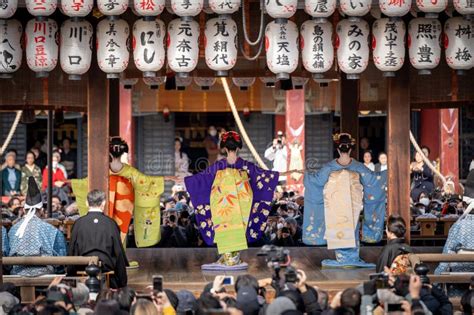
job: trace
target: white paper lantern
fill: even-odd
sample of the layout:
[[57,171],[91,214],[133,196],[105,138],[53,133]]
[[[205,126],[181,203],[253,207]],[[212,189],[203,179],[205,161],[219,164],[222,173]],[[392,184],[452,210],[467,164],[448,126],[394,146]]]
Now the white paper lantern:
[[276,79],[289,79],[290,74],[295,70],[298,65],[298,59],[299,55],[298,46],[298,30],[296,25],[293,21],[282,22],[272,21],[267,26],[265,32],[265,44],[267,65],[270,71],[276,74]]
[[13,16],[15,13],[17,9],[18,5],[18,0],[1,0],[0,3],[0,19],[7,19]]
[[202,11],[204,2],[203,0],[171,0],[171,8],[175,15],[186,18],[196,16]]
[[163,66],[165,61],[165,51],[164,42],[166,31],[165,25],[162,20],[156,19],[151,21],[140,19],[135,22],[133,29],[133,54],[136,67],[143,72],[143,77],[152,77],[156,76],[156,72],[160,70]]
[[343,19],[337,24],[336,33],[336,41],[338,65],[343,72],[347,74],[347,79],[358,79],[360,74],[367,68],[369,59],[369,48],[368,44],[369,26],[367,22],[363,20],[355,21],[351,21],[347,19]]
[[340,0],[340,8],[343,14],[344,14],[350,17],[361,17],[365,15],[370,12],[371,8],[372,1],[370,0]]
[[195,20],[187,21],[179,19],[174,19],[168,24],[167,45],[167,58],[169,67],[179,76],[187,76],[189,72],[193,71],[197,65],[199,56],[199,25]]
[[440,44],[441,24],[438,20],[430,18],[416,18],[411,20],[408,26],[408,37],[409,55],[410,61],[413,67],[419,70],[419,74],[426,75],[432,72],[429,70],[436,68],[440,61],[441,49]]
[[10,20],[0,20],[0,52],[3,52],[0,56],[0,78],[10,78],[13,76],[11,74],[15,72],[20,68],[22,60],[22,56],[23,50],[22,51],[21,41],[23,30],[21,23],[16,20],[12,19]]
[[314,79],[324,77],[323,73],[329,71],[333,65],[334,59],[334,49],[332,39],[333,34],[332,25],[330,22],[319,23],[314,20],[308,20],[301,25],[300,39],[302,54],[302,63],[304,67],[308,72],[313,73]]
[[244,77],[236,78],[238,77],[233,77],[232,80],[233,84],[238,87],[242,91],[249,90],[247,89],[255,83],[255,78],[253,77]]
[[440,12],[444,11],[447,7],[448,3],[448,0],[416,0],[416,4],[419,10],[422,12],[426,13],[425,16],[427,18],[436,18]]
[[400,17],[405,15],[410,11],[412,3],[412,0],[379,0],[379,5],[381,12],[387,16],[392,17]]
[[108,16],[118,16],[124,13],[128,8],[129,1],[127,0],[97,0],[97,6],[99,10],[103,15]]
[[272,18],[277,19],[287,19],[291,17],[296,13],[297,7],[297,0],[265,0],[265,10]]
[[214,77],[194,77],[194,81],[196,84],[198,86],[202,89],[200,90],[206,91],[210,89],[215,83],[216,82],[216,78]]
[[127,68],[129,60],[129,36],[130,30],[127,22],[121,19],[113,20],[104,19],[97,25],[97,54],[98,64],[101,70],[107,73],[107,78],[119,78],[121,73]]
[[30,14],[36,17],[45,17],[50,15],[53,14],[57,7],[57,0],[25,0],[25,4],[27,9]]
[[474,14],[474,1],[470,0],[453,0],[453,4],[457,12],[471,19]]
[[336,8],[337,2],[336,0],[305,0],[305,9],[304,7],[305,12],[311,16],[319,22],[323,22],[329,17],[333,14]]
[[94,6],[94,1],[92,0],[61,0],[61,4],[60,8],[65,15],[72,17],[84,17],[88,15],[92,10]]
[[387,18],[383,18],[375,21],[372,26],[373,34],[372,40],[373,60],[376,67],[380,70],[384,72],[384,76],[394,76],[394,72],[399,70],[403,65],[405,58],[405,40],[406,28],[404,23],[401,19],[397,20],[391,20]]
[[35,19],[30,20],[27,24],[25,34],[26,59],[29,67],[32,71],[36,72],[36,77],[41,78],[48,77],[49,72],[53,70],[56,66],[58,61],[58,28],[57,24],[54,20],[46,18],[46,19],[40,21]]
[[141,16],[147,17],[151,17],[160,15],[163,11],[165,7],[165,0],[134,0],[134,8],[137,14]]
[[217,72],[217,76],[228,76],[228,71],[234,67],[237,61],[237,25],[234,20],[228,16],[223,15],[216,18],[211,19],[206,22],[205,33],[205,58],[207,66],[211,69]]
[[68,74],[70,80],[80,80],[82,75],[88,71],[91,65],[92,53],[92,40],[93,30],[92,26],[89,22],[84,20],[80,21],[76,21],[69,19],[62,24],[60,31],[60,64],[63,71]]
[[474,22],[464,19],[461,17],[455,17],[447,20],[444,27],[444,34],[445,36],[444,41],[446,57],[446,62],[450,68],[457,70],[458,74],[463,74],[463,71],[468,70],[474,67],[474,33]]
[[152,89],[158,89],[158,87],[166,82],[166,76],[159,76],[157,77],[145,77],[143,78],[143,82]]
[[209,0],[209,6],[212,11],[213,12],[219,14],[231,14],[237,12],[239,9],[241,2],[240,0]]

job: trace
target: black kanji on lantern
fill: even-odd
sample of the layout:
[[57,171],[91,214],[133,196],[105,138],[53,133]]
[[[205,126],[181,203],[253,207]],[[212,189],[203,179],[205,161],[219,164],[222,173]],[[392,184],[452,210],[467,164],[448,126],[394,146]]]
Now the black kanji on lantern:
[[191,27],[189,23],[183,23],[179,25],[178,29],[179,31],[177,35],[180,35],[184,33],[184,35],[190,37],[192,36]]
[[358,55],[354,54],[353,55],[348,57],[349,63],[350,64],[348,64],[351,69],[361,68],[362,67],[361,63],[362,57]]
[[465,46],[463,49],[459,48],[458,49],[455,56],[455,59],[459,61],[463,61],[467,62],[467,61],[471,60],[472,56],[469,51]]
[[80,56],[68,56],[69,60],[69,64],[72,65],[80,65],[81,61],[82,61],[82,57]]
[[214,35],[214,36],[218,36],[219,34],[225,37],[228,37],[229,35],[228,31],[226,30],[227,22],[226,24],[225,20],[221,20],[221,22],[217,21],[214,25],[216,28],[216,32]]
[[177,48],[178,51],[185,52],[189,52],[191,49],[192,48],[190,44],[191,42],[185,39],[180,40],[182,41],[178,41]]
[[291,52],[288,49],[289,42],[277,42],[278,49],[277,52],[281,52],[283,50],[287,52]]
[[191,61],[191,58],[184,56],[186,55],[181,55],[181,57],[174,58],[176,59],[174,60],[178,61],[178,66],[181,67],[186,67],[188,66],[190,61]]
[[432,52],[432,48],[426,44],[424,45],[419,47],[419,49],[417,53],[418,56],[419,54],[419,58],[418,62],[422,63],[427,62],[432,62],[431,57],[434,53]]
[[354,24],[350,25],[350,30],[348,32],[348,36],[352,36],[356,37],[363,36],[363,33],[361,29],[358,25]]

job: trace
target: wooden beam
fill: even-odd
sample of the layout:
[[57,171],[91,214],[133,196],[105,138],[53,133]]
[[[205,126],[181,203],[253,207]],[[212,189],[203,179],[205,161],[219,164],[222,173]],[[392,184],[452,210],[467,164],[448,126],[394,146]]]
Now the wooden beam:
[[340,127],[340,131],[351,134],[356,140],[356,145],[352,153],[352,157],[358,160],[359,158],[359,122],[358,118],[359,106],[359,80],[348,80],[343,74],[341,77],[341,106]]
[[[397,74],[395,78],[388,78],[388,95],[387,118],[388,132],[387,136],[388,148],[388,212],[391,214],[398,214],[402,216],[409,228],[411,219],[410,210],[410,172],[409,168],[410,160],[410,142],[409,138],[410,126],[410,87],[408,66],[404,66]],[[408,228],[406,237],[408,243],[410,238],[410,229]]]
[[[109,182],[109,91],[109,84],[104,73],[100,71],[97,65],[93,65],[89,74],[88,89],[88,184],[89,190],[98,189],[105,192],[108,200]],[[106,207],[109,205],[107,200]]]

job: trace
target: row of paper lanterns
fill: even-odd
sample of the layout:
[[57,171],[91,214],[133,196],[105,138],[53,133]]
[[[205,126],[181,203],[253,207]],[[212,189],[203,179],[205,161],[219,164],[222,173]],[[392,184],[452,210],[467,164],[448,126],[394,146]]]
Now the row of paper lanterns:
[[[265,5],[265,10],[273,19],[287,19],[293,16],[297,9],[298,0],[266,0]],[[86,17],[94,7],[94,0],[60,0],[60,10],[66,15],[72,17]],[[304,11],[314,18],[326,18],[332,15],[336,8],[337,0],[305,0]],[[170,10],[175,14],[181,17],[191,17],[196,16],[203,10],[204,0],[171,0]],[[390,17],[404,16],[411,10],[412,0],[380,0],[379,5],[382,13]],[[340,0],[340,8],[343,14],[352,17],[360,17],[365,15],[370,11],[372,0]],[[165,0],[133,0],[134,11],[141,16],[159,16],[165,8]],[[57,7],[57,0],[25,0],[26,7],[33,16],[46,17],[54,13]],[[97,6],[101,13],[107,16],[117,16],[122,14],[128,9],[129,0],[97,0]],[[416,0],[416,5],[420,11],[426,13],[426,17],[434,17],[447,8],[448,0]],[[241,0],[209,0],[209,7],[212,12],[219,14],[231,14],[239,10]],[[7,19],[13,16],[18,6],[18,0],[3,0],[0,9],[0,19]],[[462,15],[474,15],[474,7],[471,0],[454,0],[453,3],[456,10]]]
[[[85,20],[68,20],[63,23],[59,33],[57,24],[53,19],[32,20],[27,23],[25,34],[26,60],[30,69],[38,73],[38,77],[44,77],[57,66],[59,54],[62,70],[74,78],[87,72],[91,64],[93,40],[93,30],[91,24]],[[300,46],[302,51],[302,66],[316,77],[321,76],[333,66],[334,60],[333,32],[332,23],[310,20],[302,24],[300,32],[294,22],[274,20],[268,24],[265,33],[266,58],[268,69],[280,78],[287,77],[298,67]],[[166,32],[164,23],[158,19],[148,20],[140,19],[134,24],[132,32],[133,57],[136,67],[147,77],[152,77],[165,65],[165,55],[170,69],[183,77],[196,68],[199,57],[199,26],[197,21],[177,19],[171,21]],[[335,41],[339,68],[351,77],[355,78],[366,69],[369,62],[369,24],[365,21],[344,19],[337,23]],[[109,78],[117,77],[127,68],[130,56],[129,49],[130,28],[127,22],[121,19],[113,20],[104,19],[97,25],[97,58],[100,69],[108,74]],[[205,31],[205,60],[208,67],[223,76],[235,66],[238,54],[237,45],[237,25],[230,17],[222,15],[207,21]],[[409,60],[413,67],[425,73],[438,66],[441,59],[441,44],[442,26],[436,18],[414,18],[408,25]],[[372,43],[374,65],[381,71],[392,73],[400,69],[405,61],[405,25],[403,21],[384,18],[375,21],[372,27]],[[458,17],[447,19],[444,28],[445,59],[450,67],[457,70],[468,70],[474,66],[474,22]],[[0,74],[6,75],[14,72],[21,66],[22,52],[21,38],[23,31],[20,22],[13,20],[0,20],[0,50],[4,54],[0,61]],[[166,54],[164,41],[167,47]]]

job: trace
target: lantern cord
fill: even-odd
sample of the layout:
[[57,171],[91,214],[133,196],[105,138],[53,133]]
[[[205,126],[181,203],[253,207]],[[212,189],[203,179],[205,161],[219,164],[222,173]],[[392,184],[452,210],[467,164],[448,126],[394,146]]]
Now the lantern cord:
[[254,46],[261,42],[264,32],[264,19],[263,4],[263,0],[260,1],[260,9],[261,13],[260,18],[260,24],[258,36],[256,40],[257,41],[251,41],[248,35],[246,27],[246,19],[245,8],[245,4],[244,0],[242,0],[242,14],[243,32],[245,41],[251,46]]
[[257,59],[260,55],[262,51],[263,45],[263,41],[261,41],[257,52],[255,55],[256,56],[249,56],[246,54],[242,44],[243,43],[239,41],[239,47],[242,54],[244,58],[250,61],[253,61]]
[[255,148],[250,140],[241,120],[235,105],[231,92],[225,77],[222,77],[221,79],[231,110],[240,132],[245,142],[253,156],[257,162],[263,170],[268,170],[268,168],[263,161],[257,152]]
[[20,110],[18,111],[17,111],[15,119],[6,138],[4,143],[0,149],[0,155],[4,155],[3,154],[10,143],[11,140],[17,128],[19,122],[22,116],[22,111]]
[[[445,176],[440,173],[437,169],[425,155],[419,146],[411,131],[410,132],[410,140],[416,151],[421,155],[423,160],[427,165],[441,180],[443,184],[443,191],[448,190],[454,192],[454,188],[454,184],[452,180],[447,180]],[[453,186],[453,187],[449,188],[448,186]]]

